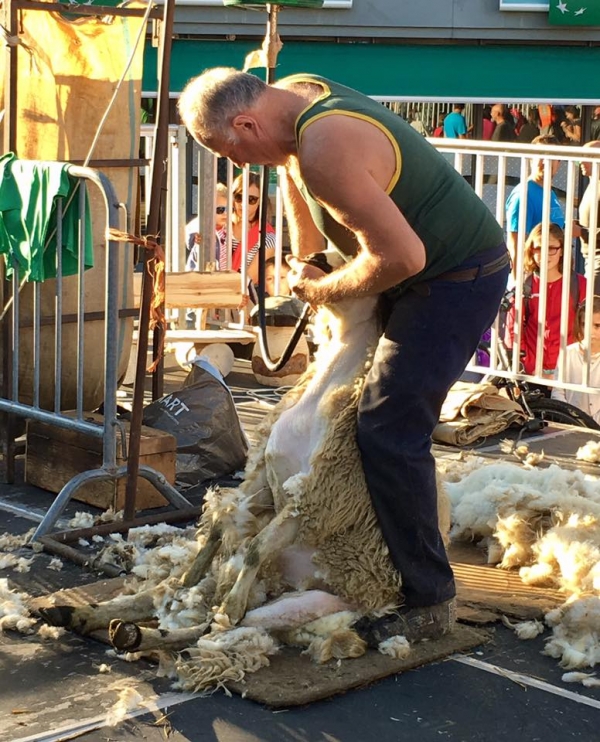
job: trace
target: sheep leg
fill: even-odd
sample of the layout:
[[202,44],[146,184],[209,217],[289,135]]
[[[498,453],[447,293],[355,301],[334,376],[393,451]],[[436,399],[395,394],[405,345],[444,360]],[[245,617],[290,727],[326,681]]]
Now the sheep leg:
[[222,527],[218,524],[214,524],[210,531],[206,542],[195,557],[194,561],[190,567],[184,574],[181,579],[181,585],[186,588],[190,588],[198,584],[206,574],[221,545],[222,533]]
[[117,617],[127,620],[142,621],[153,617],[155,611],[154,598],[156,587],[133,595],[121,596],[105,602],[97,604],[92,603],[84,606],[58,605],[40,609],[40,614],[43,620],[50,625],[68,628],[82,634],[87,634],[95,630],[108,627],[111,620]]
[[217,613],[226,614],[231,625],[235,625],[240,622],[246,611],[249,591],[263,562],[267,557],[271,557],[293,543],[298,529],[298,522],[293,513],[295,506],[290,503],[252,539],[247,550],[242,568],[232,589],[220,607]]
[[120,651],[147,651],[153,649],[164,649],[172,651],[178,651],[194,645],[207,629],[210,622],[187,628],[169,630],[141,627],[134,623],[123,621],[119,619],[115,619],[110,622],[109,629],[109,639],[114,648]]

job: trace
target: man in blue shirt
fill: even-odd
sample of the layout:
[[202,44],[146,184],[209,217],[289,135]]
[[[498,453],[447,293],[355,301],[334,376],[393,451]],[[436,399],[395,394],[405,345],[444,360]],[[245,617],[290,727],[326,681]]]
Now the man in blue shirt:
[[[544,169],[544,158],[531,161],[531,174],[527,182],[527,192],[525,226],[525,233],[523,237],[523,245],[533,227],[542,222]],[[506,218],[507,244],[513,264],[513,272],[516,265],[520,209],[522,196],[522,185],[520,182],[511,192],[506,203]],[[555,193],[551,190],[550,197],[550,222],[556,224],[564,229],[566,217]],[[533,139],[532,144],[549,145],[554,145],[558,143],[555,137],[551,135],[542,135]],[[554,177],[560,166],[560,161],[552,160],[550,165],[552,169],[552,177]]]
[[464,104],[457,103],[453,105],[453,111],[445,117],[443,126],[445,138],[456,138],[463,139],[467,138],[467,127],[465,118],[462,112],[465,108]]

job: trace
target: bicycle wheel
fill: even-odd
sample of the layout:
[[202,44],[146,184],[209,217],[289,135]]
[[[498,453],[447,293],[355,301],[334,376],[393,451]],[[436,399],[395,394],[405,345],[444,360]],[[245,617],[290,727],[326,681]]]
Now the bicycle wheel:
[[532,400],[528,400],[528,404],[534,416],[552,422],[588,428],[594,430],[600,430],[600,425],[588,414],[576,407],[568,403],[559,400],[543,398]]

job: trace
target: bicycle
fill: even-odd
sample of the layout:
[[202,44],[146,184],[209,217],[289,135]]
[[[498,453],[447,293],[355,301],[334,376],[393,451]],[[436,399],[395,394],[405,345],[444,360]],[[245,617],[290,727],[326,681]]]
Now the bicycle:
[[[527,432],[535,432],[541,430],[549,423],[555,423],[587,428],[593,430],[600,430],[600,426],[591,416],[572,404],[547,397],[540,389],[532,388],[528,382],[523,380],[496,376],[492,373],[482,378],[482,383],[491,383],[499,389],[504,389],[509,398],[519,404],[527,416],[528,420],[524,427]],[[502,370],[510,370],[511,366],[509,352],[501,338],[497,345],[497,354]],[[480,343],[478,349],[490,353],[490,343]]]

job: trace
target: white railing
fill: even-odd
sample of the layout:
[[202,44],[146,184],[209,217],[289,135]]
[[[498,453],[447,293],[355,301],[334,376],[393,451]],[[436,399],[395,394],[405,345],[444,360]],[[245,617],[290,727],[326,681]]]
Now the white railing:
[[[520,182],[522,190],[519,226],[516,238],[514,273],[516,325],[515,349],[520,345],[520,320],[524,312],[523,282],[525,277],[523,262],[527,197],[526,184],[533,160],[542,160],[545,164],[543,184],[543,222],[545,236],[543,241],[540,280],[542,288],[547,286],[548,226],[550,222],[550,190],[553,186],[565,213],[565,245],[575,245],[573,222],[576,217],[576,206],[582,195],[579,191],[579,163],[584,159],[592,165],[591,183],[600,181],[600,149],[500,143],[484,141],[444,139],[429,140],[471,184],[477,194],[490,209],[501,226],[505,227],[505,204],[510,191]],[[185,172],[190,161],[183,150],[187,137],[183,127],[172,127],[170,142],[170,178],[167,208],[167,270],[182,270],[185,263],[185,219],[190,210],[185,201],[187,181],[196,175],[199,186],[192,189],[192,212],[206,216],[200,223],[200,233],[214,234],[214,187],[203,186],[203,180],[214,182],[217,170],[216,161],[205,153],[199,156],[200,147],[192,143],[191,172]],[[499,357],[498,345],[501,341],[497,322],[492,331],[490,368],[470,364],[470,371],[526,380],[579,391],[596,392],[596,388],[589,386],[590,346],[594,289],[595,252],[591,247],[586,269],[587,282],[584,347],[588,348],[582,384],[565,382],[564,352],[569,337],[568,312],[564,310],[570,306],[570,281],[563,281],[562,293],[561,346],[558,380],[547,379],[542,373],[544,333],[547,304],[545,291],[540,291],[536,367],[533,374],[527,375],[521,371],[519,353],[513,352],[511,369],[504,368]],[[271,202],[274,207],[274,222],[277,238],[276,258],[278,266],[282,258],[283,212],[280,187],[272,186]],[[568,276],[574,267],[574,250],[565,250],[564,275]],[[230,186],[233,180],[233,166],[229,163],[219,179]],[[229,188],[228,234],[231,235],[232,196]],[[551,179],[551,162],[560,162],[558,173]],[[148,131],[143,132],[150,147],[153,127],[145,127]],[[241,311],[234,325],[244,325],[245,314]],[[244,258],[248,249],[247,240],[243,239],[241,247]],[[242,270],[240,281],[246,286],[246,271]],[[591,222],[589,231],[594,234],[598,225]],[[229,239],[226,248],[230,260],[231,244]],[[596,222],[596,212],[592,210],[592,222]]]
[[[505,200],[514,186],[506,180],[517,172],[521,190],[521,202],[514,260],[514,275],[516,324],[514,348],[521,347],[521,319],[524,315],[524,300],[523,287],[525,275],[523,260],[526,237],[525,222],[527,203],[526,183],[530,174],[532,162],[541,160],[544,164],[542,211],[543,236],[541,258],[539,312],[535,371],[528,375],[521,371],[519,352],[512,352],[512,369],[503,369],[498,354],[498,345],[502,340],[498,333],[498,324],[492,329],[491,368],[495,375],[526,380],[573,390],[597,393],[598,389],[589,385],[591,332],[594,290],[595,252],[592,239],[584,273],[587,280],[585,302],[585,335],[582,346],[587,349],[582,384],[565,382],[565,351],[569,335],[569,308],[573,302],[570,292],[570,280],[563,281],[561,306],[560,349],[557,380],[548,379],[543,373],[543,352],[547,303],[548,226],[550,222],[550,198],[553,185],[565,212],[565,247],[573,246],[576,206],[582,195],[578,190],[579,163],[584,160],[591,162],[592,203],[598,203],[600,171],[600,150],[594,148],[523,145],[463,140],[435,139],[430,142],[448,157],[457,171],[470,179],[475,191],[490,208],[501,225],[505,226]],[[568,277],[574,268],[575,250],[565,248],[563,274]],[[590,235],[596,234],[597,211],[592,209],[589,227]],[[472,365],[469,370],[485,373],[491,369]],[[552,173],[552,162],[558,162],[560,167],[553,180]]]

